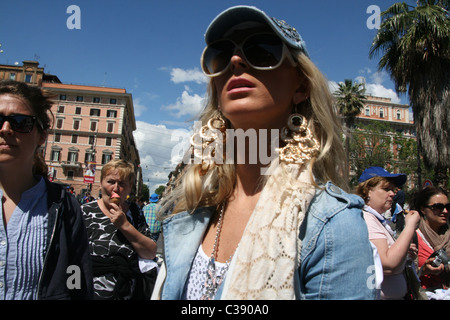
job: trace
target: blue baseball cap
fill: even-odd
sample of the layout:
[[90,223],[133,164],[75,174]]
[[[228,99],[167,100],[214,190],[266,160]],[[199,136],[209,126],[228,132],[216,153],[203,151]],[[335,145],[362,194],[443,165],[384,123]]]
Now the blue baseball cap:
[[284,20],[280,20],[269,16],[263,11],[253,6],[235,6],[227,9],[218,15],[210,24],[205,34],[205,41],[208,44],[223,37],[230,29],[242,23],[251,22],[261,23],[269,26],[288,46],[302,51],[307,55],[306,45],[299,34],[296,29],[287,24]]
[[149,202],[153,202],[153,203],[158,201],[159,199],[159,198],[158,194],[155,193],[151,195],[149,200],[151,201]]
[[398,174],[392,174],[390,173],[385,169],[381,167],[374,166],[366,169],[364,171],[358,180],[359,183],[364,182],[374,177],[378,176],[392,179],[392,181],[397,185],[395,186],[400,186],[404,185],[407,179],[407,175],[402,173]]

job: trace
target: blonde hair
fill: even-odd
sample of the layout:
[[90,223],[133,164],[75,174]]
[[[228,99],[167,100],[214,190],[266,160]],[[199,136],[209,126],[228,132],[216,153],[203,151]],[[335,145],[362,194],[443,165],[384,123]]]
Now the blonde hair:
[[127,180],[132,184],[130,185],[134,185],[135,181],[135,172],[133,164],[125,160],[121,159],[115,159],[117,160],[112,160],[102,167],[100,180],[102,181],[110,172],[114,170],[118,170],[119,175],[122,180]]
[[[332,181],[343,189],[348,190],[347,184],[343,177],[345,157],[341,136],[341,126],[333,106],[332,97],[329,91],[327,80],[306,55],[302,53],[296,53],[298,64],[297,69],[307,80],[309,95],[309,99],[300,104],[297,111],[308,119],[310,129],[312,133],[320,143],[320,153],[312,160],[311,173],[318,182]],[[162,200],[163,208],[161,212],[168,211],[175,213],[187,210],[192,211],[199,207],[216,205],[222,202],[232,194],[236,181],[236,174],[234,164],[225,163],[210,170],[204,175],[200,175],[200,164],[191,164],[186,167],[180,184]],[[200,116],[200,120],[204,126],[210,119],[219,115],[217,94],[211,79],[208,88],[208,100]],[[230,128],[230,123],[226,120],[227,128]],[[277,165],[278,161],[271,163]]]

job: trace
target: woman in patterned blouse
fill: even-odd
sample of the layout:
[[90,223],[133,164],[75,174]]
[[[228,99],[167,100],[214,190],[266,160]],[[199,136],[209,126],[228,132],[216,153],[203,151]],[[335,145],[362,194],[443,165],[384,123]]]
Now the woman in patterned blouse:
[[[102,198],[97,201],[91,202],[82,206],[90,244],[90,251],[93,262],[95,299],[144,299],[151,294],[148,279],[152,283],[156,274],[156,269],[151,267],[150,274],[142,273],[140,266],[147,264],[155,265],[151,259],[155,258],[157,245],[155,241],[151,239],[148,226],[142,213],[136,204],[126,201],[134,183],[135,177],[133,165],[123,160],[114,160],[103,166],[101,173],[101,184]],[[113,193],[120,195],[120,203],[116,204],[111,201]]]

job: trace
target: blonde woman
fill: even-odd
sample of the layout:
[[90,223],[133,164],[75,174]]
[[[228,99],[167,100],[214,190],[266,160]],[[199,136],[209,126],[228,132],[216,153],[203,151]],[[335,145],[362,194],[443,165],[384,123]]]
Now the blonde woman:
[[[160,273],[154,298],[169,299],[373,299],[376,291],[369,285],[373,260],[366,227],[361,214],[362,200],[345,192],[345,183],[341,177],[344,156],[340,138],[340,128],[333,109],[326,81],[308,58],[305,46],[296,30],[283,21],[272,18],[255,7],[239,6],[230,8],[216,17],[206,32],[206,48],[202,56],[202,67],[205,74],[210,77],[209,100],[201,117],[203,127],[192,138],[194,160],[186,168],[180,185],[164,199],[164,266]],[[268,132],[279,132],[279,148],[275,148],[279,156],[268,163],[261,161],[262,151],[273,145]],[[253,133],[244,145],[230,143],[240,132]],[[254,157],[255,136],[259,147],[257,161]]]
[[134,202],[128,202],[127,198],[131,191],[135,180],[135,173],[134,166],[128,161],[117,159],[109,162],[103,166],[100,179],[102,198],[97,201],[90,202],[82,205],[83,215],[88,234],[90,254],[93,262],[94,284],[94,300],[137,300],[149,298],[156,274],[156,264],[151,260],[155,258],[157,248],[156,240],[152,239],[150,231],[143,214]]

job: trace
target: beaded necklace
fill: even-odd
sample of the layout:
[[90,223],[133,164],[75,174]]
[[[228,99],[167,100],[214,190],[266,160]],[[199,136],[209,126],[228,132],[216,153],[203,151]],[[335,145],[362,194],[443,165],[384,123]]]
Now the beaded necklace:
[[220,234],[222,227],[223,218],[225,205],[224,201],[221,206],[218,224],[217,225],[215,239],[214,243],[213,250],[210,257],[206,272],[205,291],[201,299],[202,300],[210,300],[214,299],[216,293],[219,287],[223,281],[233,255],[231,255],[227,261],[225,266],[220,273],[216,274],[216,267],[215,262]]

